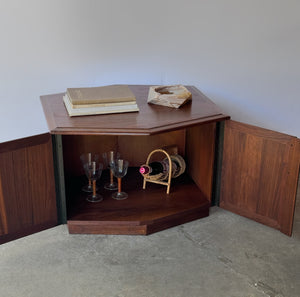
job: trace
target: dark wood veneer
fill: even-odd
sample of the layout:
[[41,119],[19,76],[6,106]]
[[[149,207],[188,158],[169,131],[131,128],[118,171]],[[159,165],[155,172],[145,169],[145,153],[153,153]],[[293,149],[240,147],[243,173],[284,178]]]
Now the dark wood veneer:
[[51,137],[49,133],[0,144],[0,239],[0,243],[36,232],[57,224],[54,174]]
[[[193,93],[193,101],[178,110],[147,104],[148,86],[130,86],[136,96],[141,112],[135,113],[116,114],[69,118],[62,101],[62,94],[42,96],[41,99],[50,131],[55,141],[55,158],[58,181],[60,215],[66,215],[64,206],[67,200],[68,225],[70,233],[137,234],[149,234],[208,215],[211,199],[214,159],[216,122],[229,119],[218,107],[193,86],[187,87]],[[224,147],[220,206],[278,229],[286,234],[291,235],[300,157],[300,142],[297,138],[265,129],[231,121],[225,121]],[[51,137],[48,133],[7,142],[0,144],[0,244],[56,225],[57,221]],[[80,152],[93,151],[102,152],[112,149],[118,149],[126,159],[130,160],[131,166],[140,166],[151,149],[176,143],[180,154],[186,159],[187,167],[185,175],[173,181],[170,195],[166,194],[163,186],[148,183],[146,190],[142,190],[141,176],[131,172],[124,179],[123,187],[129,194],[128,200],[116,201],[110,197],[111,193],[102,190],[105,199],[102,203],[94,204],[87,203],[79,188],[82,174],[79,158]],[[217,148],[221,157],[221,140]],[[138,171],[132,167],[130,171]],[[214,180],[219,185],[219,179]],[[218,162],[220,166],[222,157]]]
[[[130,85],[131,89],[136,97],[140,112],[76,117],[69,118],[62,99],[63,94],[58,94],[42,96],[41,100],[51,134],[60,134],[63,148],[64,170],[66,185],[68,205],[67,209],[69,232],[74,233],[139,234],[148,234],[185,222],[208,215],[211,199],[213,172],[216,123],[229,118],[210,100],[193,86],[186,87],[192,92],[192,101],[177,109],[155,105],[147,103],[149,85]],[[129,160],[131,167],[139,166],[145,162],[148,154],[153,150],[168,145],[177,145],[179,153],[187,160],[186,180],[171,186],[171,194],[167,196],[165,187],[158,185],[151,185],[143,192],[141,185],[134,185],[128,189],[129,198],[125,201],[115,201],[111,199],[106,199],[98,205],[92,205],[84,200],[71,212],[71,207],[78,204],[72,200],[79,195],[80,191],[69,193],[74,181],[82,172],[79,156],[84,152],[91,151],[100,153],[112,150],[118,150],[125,159]],[[127,184],[128,178],[124,179],[124,188]]]
[[295,137],[269,130],[229,120],[225,124],[225,137],[223,155],[222,178],[221,195],[220,206],[224,208],[262,223],[279,230],[287,235],[291,235],[299,168],[300,158],[300,149],[299,140]]
[[186,87],[192,92],[192,101],[178,109],[155,105],[151,104],[147,104],[149,86],[143,85],[129,85],[134,94],[135,94],[140,111],[129,113],[100,115],[73,117],[69,117],[62,100],[64,93],[51,95],[41,96],[41,100],[51,134],[65,134],[84,135],[88,134],[103,135],[147,135],[170,131],[184,128],[203,123],[214,122],[230,118],[223,114],[221,110],[209,99],[197,89],[192,86]]

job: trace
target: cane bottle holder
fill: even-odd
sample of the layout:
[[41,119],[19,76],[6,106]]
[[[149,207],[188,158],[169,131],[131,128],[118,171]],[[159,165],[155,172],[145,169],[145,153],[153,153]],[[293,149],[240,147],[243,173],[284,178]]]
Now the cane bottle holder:
[[[170,156],[165,150],[161,149],[155,149],[157,150],[153,150],[148,156],[146,161],[146,165],[149,165],[152,155],[156,153],[161,153],[165,154],[168,160],[169,164],[169,170],[168,174],[160,173],[162,174],[152,176],[150,175],[144,176],[143,187],[144,190],[146,187],[146,183],[149,182],[163,185],[167,186],[167,194],[169,194],[170,190],[172,174],[172,162]],[[164,181],[164,179],[167,179],[167,181]]]

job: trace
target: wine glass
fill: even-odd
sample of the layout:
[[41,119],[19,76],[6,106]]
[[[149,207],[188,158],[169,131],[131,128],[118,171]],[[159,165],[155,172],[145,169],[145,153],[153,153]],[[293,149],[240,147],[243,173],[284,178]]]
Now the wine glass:
[[121,191],[121,181],[123,177],[127,174],[128,164],[129,164],[128,161],[120,159],[117,159],[114,163],[112,167],[112,169],[113,175],[117,178],[118,182],[118,192],[116,192],[112,194],[112,198],[116,199],[117,200],[122,200],[127,198],[128,196],[128,194],[124,192]]
[[[86,173],[85,167],[87,163],[90,168],[92,166],[92,162],[94,162],[98,163],[99,159],[99,155],[98,154],[90,153],[84,153],[80,155],[80,159],[82,163],[83,169],[84,167],[85,173]],[[93,192],[92,182],[90,177],[87,175],[88,180],[88,184],[83,186],[82,189],[82,191],[89,193]]]
[[102,154],[105,167],[109,169],[110,177],[110,181],[104,185],[104,188],[108,190],[117,190],[118,188],[118,186],[116,182],[114,182],[112,168],[114,165],[115,159],[119,159],[120,155],[118,152],[113,151],[109,151],[107,154],[106,152]]
[[99,202],[103,200],[103,197],[95,191],[97,191],[96,181],[101,177],[101,176],[103,168],[103,164],[101,163],[97,163],[94,161],[92,162],[91,163],[91,167],[87,162],[84,166],[85,172],[88,177],[91,181],[92,185],[92,193],[87,196],[86,200],[90,202]]

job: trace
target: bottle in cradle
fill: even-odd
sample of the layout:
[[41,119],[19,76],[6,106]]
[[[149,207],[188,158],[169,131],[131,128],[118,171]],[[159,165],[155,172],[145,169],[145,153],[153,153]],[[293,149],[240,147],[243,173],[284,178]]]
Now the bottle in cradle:
[[167,178],[168,177],[168,173],[169,167],[167,163],[163,161],[157,161],[155,162],[151,162],[149,165],[145,164],[141,166],[139,172],[144,176],[157,180],[163,180]]
[[[169,163],[168,158],[166,158],[161,161],[152,162],[148,164],[144,164],[140,166],[139,172],[145,177],[155,180],[164,180],[168,178],[169,172]],[[183,173],[184,173],[186,166],[184,159],[179,155],[171,155],[170,157],[172,164],[172,169],[171,178],[175,178],[179,176]]]

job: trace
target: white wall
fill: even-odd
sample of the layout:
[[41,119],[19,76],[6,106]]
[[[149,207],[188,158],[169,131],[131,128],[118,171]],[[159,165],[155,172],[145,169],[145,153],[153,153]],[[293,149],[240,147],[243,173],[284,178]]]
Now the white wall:
[[39,99],[40,95],[62,92],[68,87],[104,85],[114,83],[143,84],[167,84],[180,83],[194,85],[200,89],[234,119],[300,137],[300,53],[300,0],[294,0],[172,0],[154,0],[150,1],[138,0],[18,0],[0,0],[0,142],[47,132],[48,128],[44,116]]

